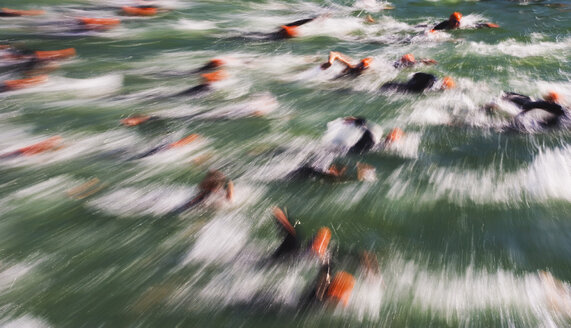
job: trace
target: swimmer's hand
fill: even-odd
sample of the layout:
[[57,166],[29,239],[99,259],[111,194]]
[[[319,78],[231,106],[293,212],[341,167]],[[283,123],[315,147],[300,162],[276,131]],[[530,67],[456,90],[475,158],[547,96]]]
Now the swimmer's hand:
[[421,62],[426,65],[434,65],[439,63],[436,60],[432,59],[422,59]]
[[484,23],[483,25],[489,28],[499,28],[500,26],[496,24],[488,22],[489,23]]

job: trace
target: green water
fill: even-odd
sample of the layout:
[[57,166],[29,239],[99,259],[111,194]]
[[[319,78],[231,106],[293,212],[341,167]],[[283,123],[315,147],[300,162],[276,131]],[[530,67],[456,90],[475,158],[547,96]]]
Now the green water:
[[[1,6],[18,9],[44,8],[47,14],[33,18],[0,18],[0,40],[23,48],[45,50],[75,47],[78,56],[60,63],[47,85],[0,95],[0,155],[60,134],[65,147],[54,152],[0,161],[0,325],[39,327],[279,327],[296,326],[319,327],[571,327],[571,136],[568,123],[557,129],[526,131],[509,129],[510,118],[487,115],[480,107],[498,99],[503,89],[538,97],[550,90],[558,91],[567,105],[571,102],[571,5],[564,1],[393,1],[393,11],[371,1],[168,1],[161,5],[171,10],[152,18],[122,18],[120,27],[90,35],[61,36],[76,16],[115,17],[126,2],[5,0]],[[363,116],[388,131],[399,126],[406,135],[388,149],[337,158],[353,176],[358,161],[375,167],[375,182],[287,181],[284,176],[317,153],[328,122],[348,115]],[[318,261],[309,257],[273,264],[263,264],[283,238],[275,227],[270,210],[274,206],[285,208],[306,241],[321,227],[329,227],[333,234],[330,250],[334,270],[353,273],[357,282],[348,306],[316,305],[305,309],[298,304],[316,276]],[[176,216],[167,213],[192,196],[209,168],[219,169],[235,182],[236,198],[232,204],[200,208]],[[397,95],[378,92],[383,82],[406,79],[417,70],[455,78],[456,89],[419,95]],[[137,113],[170,117],[236,107],[240,109],[274,109],[264,117],[199,120],[166,119],[131,128],[119,125],[121,119]],[[229,79],[201,98],[167,97],[201,82],[197,74],[184,74],[214,58],[225,59]],[[356,80],[331,80],[341,65],[322,72],[317,68],[334,49],[355,58],[374,57],[373,66]],[[317,15],[321,17],[301,27],[301,37],[284,41],[268,41],[244,38],[248,32],[273,32],[278,25]],[[490,21],[501,25],[499,29],[465,29],[431,35],[425,31],[457,10],[467,22]],[[193,132],[201,135],[201,141],[139,160],[127,160],[161,143],[175,141]],[[437,60],[439,65],[399,70],[391,64],[406,53]],[[359,265],[359,254],[365,249],[377,255],[382,278],[368,276]],[[70,191],[95,177],[100,183],[87,197],[70,197]],[[22,78],[12,67],[0,67],[1,80]],[[561,283],[557,288],[540,278],[539,271],[546,271]],[[369,13],[377,23],[364,22]]]

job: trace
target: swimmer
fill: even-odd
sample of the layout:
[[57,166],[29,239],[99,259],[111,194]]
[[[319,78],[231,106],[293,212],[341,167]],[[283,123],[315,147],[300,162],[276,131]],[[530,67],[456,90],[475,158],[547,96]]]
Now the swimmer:
[[132,16],[152,16],[156,15],[159,11],[165,11],[164,9],[160,9],[156,6],[150,5],[141,5],[137,6],[125,6],[121,7],[121,13],[125,15]]
[[0,11],[0,17],[10,17],[31,16],[36,16],[45,14],[45,10],[17,10],[6,8],[1,8]]
[[223,60],[218,58],[216,58],[207,62],[206,64],[199,68],[191,72],[192,73],[203,73],[215,70],[220,68],[226,64],[227,63]]
[[420,59],[416,60],[414,56],[415,55],[413,55],[409,53],[402,56],[399,61],[397,61],[392,65],[396,68],[405,68],[412,67],[418,64],[433,65],[437,64],[439,62],[435,61],[437,60],[425,58],[427,59]]
[[39,85],[44,83],[48,81],[48,75],[38,75],[27,78],[11,80],[6,80],[0,83],[0,92],[5,92],[23,89]]
[[331,275],[332,267],[328,261],[321,266],[311,291],[302,304],[302,308],[305,308],[310,305],[318,303],[334,306],[341,303],[345,308],[348,304],[355,284],[355,280],[354,276],[344,271],[339,271],[333,276]]
[[59,67],[51,62],[66,59],[75,56],[76,52],[74,48],[70,48],[58,50],[42,51],[34,51],[26,49],[19,49],[6,44],[0,50],[0,62],[2,62],[8,66],[19,66],[17,70],[24,71],[27,76],[50,72]]
[[10,159],[21,156],[29,156],[38,154],[43,153],[49,151],[53,151],[62,148],[62,138],[59,136],[55,136],[48,139],[29,146],[24,147],[11,152],[0,155],[0,159]]
[[370,65],[373,60],[371,57],[364,58],[360,62],[356,64],[351,64],[352,60],[341,52],[330,52],[328,61],[322,64],[321,67],[324,70],[328,69],[336,61],[338,61],[345,65],[346,67],[337,78],[347,77],[354,78],[362,74]]
[[325,170],[306,164],[295,170],[287,175],[285,179],[294,180],[303,180],[312,179],[323,180],[331,182],[340,182],[357,180],[360,181],[368,181],[375,180],[375,168],[367,164],[359,163],[356,164],[357,173],[356,177],[346,176],[347,167],[345,166],[338,167],[337,165],[333,164],[327,169]]
[[249,37],[253,37],[257,39],[274,40],[281,40],[290,39],[298,36],[299,34],[298,27],[302,25],[306,24],[314,20],[320,16],[316,16],[309,18],[300,20],[280,26],[279,30],[275,32],[271,33],[250,33],[245,36]]
[[[429,32],[433,32],[439,30],[444,30],[459,29],[461,25],[462,14],[459,12],[455,12],[450,15],[449,19],[438,24]],[[492,23],[487,22],[489,23],[481,23],[476,25],[476,28],[483,28],[487,27],[490,28],[497,28],[500,26],[499,25]]]
[[363,130],[363,133],[360,139],[349,149],[349,153],[362,154],[366,153],[375,146],[378,142],[378,138],[372,130],[367,124],[366,120],[361,117],[346,117],[343,121],[347,124],[351,124]]
[[179,214],[196,206],[201,204],[215,194],[223,193],[223,196],[226,201],[231,202],[234,197],[234,186],[232,180],[230,180],[221,172],[217,170],[210,170],[205,177],[200,183],[198,187],[199,193],[186,203],[178,208],[172,211],[171,214]]
[[122,22],[118,19],[114,18],[99,18],[83,17],[79,17],[72,23],[76,26],[69,32],[76,33],[82,33],[94,31],[103,31],[108,30],[117,26]]
[[505,92],[502,99],[512,102],[522,110],[515,118],[516,120],[530,111],[536,109],[542,110],[552,114],[552,117],[540,123],[547,127],[549,127],[557,125],[563,117],[568,117],[569,110],[567,110],[560,104],[561,100],[558,93],[551,91],[543,97],[543,100],[534,100],[528,96],[523,95],[511,92]]
[[158,116],[144,115],[136,115],[123,119],[120,121],[122,125],[130,127],[135,126],[137,126],[147,122],[160,119],[160,117]]
[[[437,83],[437,79],[434,75],[420,72],[421,73],[415,73],[410,80],[404,83],[392,82],[386,83],[381,86],[381,91],[393,91],[407,93],[421,93],[426,90],[433,88]],[[449,77],[444,77],[441,82],[439,87],[437,89],[443,90],[455,88],[455,82]]]
[[184,146],[195,141],[199,139],[199,134],[191,134],[175,142],[171,143],[165,143],[155,147],[150,150],[143,153],[135,156],[130,159],[131,160],[141,159],[155,154],[162,151],[169,150],[175,148]]
[[[302,250],[299,235],[295,230],[295,226],[291,224],[285,213],[280,208],[275,207],[272,211],[280,227],[286,235],[283,241],[272,255],[271,259],[277,259],[294,255],[298,255]],[[330,229],[326,227],[322,227],[318,231],[310,243],[303,251],[307,251],[311,256],[315,256],[323,263],[327,263],[329,259],[328,248],[332,235]]]
[[212,83],[220,81],[226,79],[227,75],[223,69],[209,73],[205,73],[201,74],[203,81],[202,83],[196,86],[183,91],[174,95],[175,96],[191,96],[203,94],[209,92],[213,90]]
[[401,129],[393,129],[383,143],[381,140],[382,130],[377,124],[367,122],[366,118],[349,116],[329,122],[326,134],[323,139],[329,149],[335,152],[358,154],[363,154],[369,151],[374,147],[380,145],[386,147],[390,143],[399,139],[403,133]]

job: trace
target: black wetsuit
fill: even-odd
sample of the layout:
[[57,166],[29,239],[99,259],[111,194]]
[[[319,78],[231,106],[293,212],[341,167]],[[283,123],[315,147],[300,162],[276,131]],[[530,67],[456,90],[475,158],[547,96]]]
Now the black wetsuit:
[[459,27],[454,26],[454,24],[449,21],[451,20],[446,20],[436,25],[433,29],[434,30],[446,30],[458,28]]
[[416,64],[413,62],[408,62],[396,61],[395,63],[394,61],[393,67],[398,69],[399,68],[407,68],[412,67]]
[[566,113],[562,106],[556,103],[542,100],[535,101],[528,96],[523,95],[511,92],[506,92],[506,94],[503,98],[517,105],[522,111],[518,116],[526,113],[534,109],[540,109],[545,111],[553,115],[553,118],[547,120],[542,123],[545,125],[550,126],[554,125],[558,123],[561,117],[563,117]]
[[[458,26],[460,25],[456,26],[451,22],[448,20],[446,20],[436,25],[433,29],[434,30],[444,30],[457,29],[460,27]],[[475,28],[484,28],[491,27],[486,23],[480,23],[475,25]]]
[[366,129],[362,136],[355,145],[354,145],[349,149],[349,153],[362,154],[366,153],[367,152],[371,149],[372,149],[375,144],[374,137],[373,133],[368,129]]
[[304,165],[293,171],[286,176],[286,179],[291,180],[300,180],[315,179],[334,180],[338,180],[339,178],[338,176],[314,167],[310,165]]
[[15,12],[13,13],[8,12],[0,11],[0,17],[18,17],[23,15],[20,14]]
[[218,63],[214,61],[211,61],[209,62],[203,66],[192,71],[189,73],[201,73],[211,71],[220,67],[221,65]]
[[274,252],[271,257],[274,259],[277,259],[286,256],[290,256],[296,254],[300,249],[300,243],[297,237],[293,235],[286,231],[287,234],[283,241],[280,245]]
[[437,79],[434,75],[420,72],[421,73],[415,73],[412,78],[408,81],[404,83],[391,82],[383,84],[380,90],[391,91],[420,93],[427,89],[431,88],[433,86]]
[[210,83],[204,83],[191,88],[190,88],[179,93],[174,95],[175,96],[192,96],[202,94],[208,92],[212,90]]
[[361,75],[368,67],[366,67],[361,63],[360,63],[354,67],[348,67],[346,68],[337,76],[333,79],[346,78],[355,78]]

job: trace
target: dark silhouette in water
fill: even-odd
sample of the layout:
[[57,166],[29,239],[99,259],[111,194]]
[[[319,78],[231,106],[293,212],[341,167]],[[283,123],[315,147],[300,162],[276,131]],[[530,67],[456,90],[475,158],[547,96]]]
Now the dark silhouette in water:
[[199,191],[197,195],[181,206],[170,213],[173,214],[179,214],[196,206],[205,201],[208,197],[217,192],[223,190],[225,191],[225,196],[226,200],[231,201],[233,200],[234,188],[232,180],[228,180],[224,174],[217,170],[210,170],[205,177],[200,183],[198,187]]
[[[406,93],[420,93],[433,87],[437,80],[436,76],[426,73],[418,72],[420,73],[415,73],[409,81],[402,83],[396,82],[392,82],[386,83],[381,86],[381,90],[386,91],[394,91]],[[453,80],[449,77],[444,77],[442,80],[442,88],[447,89],[454,88],[455,84]]]
[[319,16],[299,20],[280,26],[276,32],[268,33],[261,33],[259,32],[249,33],[245,35],[246,39],[250,37],[256,39],[278,41],[276,40],[281,40],[290,39],[298,36],[299,32],[297,28],[302,25],[306,24],[316,19]]
[[[447,30],[456,29],[460,28],[460,22],[462,18],[462,14],[459,12],[454,12],[454,13],[450,15],[449,19],[438,24],[430,31],[433,32],[439,30]],[[488,23],[480,23],[476,25],[476,28],[496,28],[500,27],[496,24],[487,22]]]
[[522,111],[516,117],[516,119],[535,109],[539,109],[552,114],[552,117],[540,123],[546,127],[551,127],[557,125],[563,117],[567,116],[567,114],[563,107],[559,104],[560,98],[558,94],[554,92],[551,92],[544,96],[544,100],[534,100],[528,96],[523,95],[511,92],[506,92],[502,98],[511,102],[518,106]]
[[363,59],[356,64],[352,64],[352,60],[350,58],[339,52],[330,52],[329,56],[328,61],[321,65],[321,68],[325,70],[332,66],[335,61],[339,61],[347,67],[335,78],[341,78],[345,77],[354,78],[359,76],[367,69],[368,69],[373,59],[369,57]]

